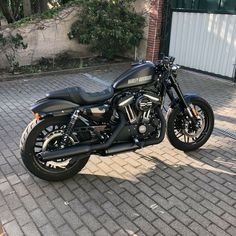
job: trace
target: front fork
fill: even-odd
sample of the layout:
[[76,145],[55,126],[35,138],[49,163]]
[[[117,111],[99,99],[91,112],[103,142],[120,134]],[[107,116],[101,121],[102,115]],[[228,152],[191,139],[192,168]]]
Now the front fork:
[[186,101],[178,83],[174,77],[174,76],[170,75],[169,78],[171,83],[168,85],[167,86],[166,91],[169,97],[172,102],[175,101],[175,98],[173,93],[171,89],[171,88],[175,88],[174,89],[179,99],[180,103],[182,107],[187,113],[189,116],[192,123],[195,127],[197,124],[197,113],[194,107],[190,107],[188,103]]

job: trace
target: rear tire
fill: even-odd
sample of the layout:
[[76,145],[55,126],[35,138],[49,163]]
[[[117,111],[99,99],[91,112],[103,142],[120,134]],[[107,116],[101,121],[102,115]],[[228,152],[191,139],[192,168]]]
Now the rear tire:
[[[58,135],[58,131],[62,126],[67,124],[69,120],[68,117],[55,117],[53,118],[49,118],[45,120],[40,121],[34,120],[28,125],[22,135],[20,142],[20,146],[21,156],[24,163],[28,170],[36,176],[42,179],[49,181],[59,181],[64,180],[70,178],[75,175],[84,168],[90,158],[90,154],[85,154],[83,160],[76,160],[76,157],[61,160],[63,162],[68,162],[68,165],[66,167],[60,168],[53,166],[53,163],[56,165],[58,163],[60,164],[60,160],[58,162],[51,162],[52,164],[48,166],[37,158],[35,149],[38,148],[35,146],[40,146],[39,143],[42,143],[42,147],[46,141],[38,141],[39,139],[46,140],[41,138],[43,133],[49,127],[59,127],[57,131],[53,131]],[[49,132],[46,136],[50,135],[50,130]],[[55,143],[57,141],[51,140]]]
[[[199,97],[192,97],[190,103],[194,106],[199,107],[202,112],[202,118],[204,115],[204,121],[202,121],[202,126],[205,126],[200,128],[202,129],[198,136],[194,137],[194,132],[188,134],[184,125],[184,128],[183,125],[184,123],[186,126],[187,121],[186,115],[183,115],[179,106],[177,106],[173,109],[169,109],[167,115],[167,136],[170,142],[174,147],[178,149],[186,152],[195,150],[199,148],[207,142],[212,133],[214,126],[214,115],[211,106],[203,99]],[[180,137],[183,139],[183,135],[185,140],[181,140]],[[189,140],[192,139],[192,142]]]

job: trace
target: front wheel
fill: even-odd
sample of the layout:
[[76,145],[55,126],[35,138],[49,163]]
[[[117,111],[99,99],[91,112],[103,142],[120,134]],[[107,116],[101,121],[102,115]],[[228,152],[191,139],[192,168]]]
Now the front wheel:
[[[83,159],[78,160],[76,157],[70,157],[59,159],[52,161],[43,162],[38,158],[37,154],[43,151],[53,151],[58,149],[64,132],[69,121],[68,117],[55,117],[39,121],[33,120],[27,127],[23,133],[21,139],[20,143],[21,155],[23,161],[28,170],[36,176],[42,179],[50,181],[58,181],[66,179],[71,177],[78,173],[85,166],[89,159],[90,154],[85,154]],[[75,143],[91,139],[90,138],[90,134],[88,132],[84,132],[86,133],[74,135],[69,137],[69,141],[68,146],[74,145]]]
[[195,150],[199,148],[207,142],[212,133],[214,126],[214,115],[211,106],[203,99],[199,97],[191,97],[189,106],[194,108],[197,114],[198,125],[197,129],[193,128],[191,121],[187,114],[178,106],[174,108],[169,110],[167,114],[167,136],[170,142],[174,147],[178,149],[186,152]]

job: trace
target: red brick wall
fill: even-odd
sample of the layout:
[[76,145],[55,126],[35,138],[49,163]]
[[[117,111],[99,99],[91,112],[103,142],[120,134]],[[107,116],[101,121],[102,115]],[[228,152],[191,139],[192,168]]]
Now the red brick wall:
[[147,60],[154,61],[158,59],[158,55],[160,50],[160,39],[161,31],[162,15],[164,4],[164,0],[151,0],[150,3],[149,23],[149,29],[148,34],[147,47],[146,58]]

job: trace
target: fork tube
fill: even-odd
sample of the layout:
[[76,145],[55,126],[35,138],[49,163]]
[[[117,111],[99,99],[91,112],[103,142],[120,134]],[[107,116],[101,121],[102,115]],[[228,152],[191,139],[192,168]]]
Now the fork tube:
[[184,107],[187,111],[190,117],[193,118],[193,114],[192,114],[191,110],[186,102],[183,94],[178,83],[175,78],[171,75],[170,74],[170,78],[169,76],[172,86],[174,89],[181,102],[184,106]]

